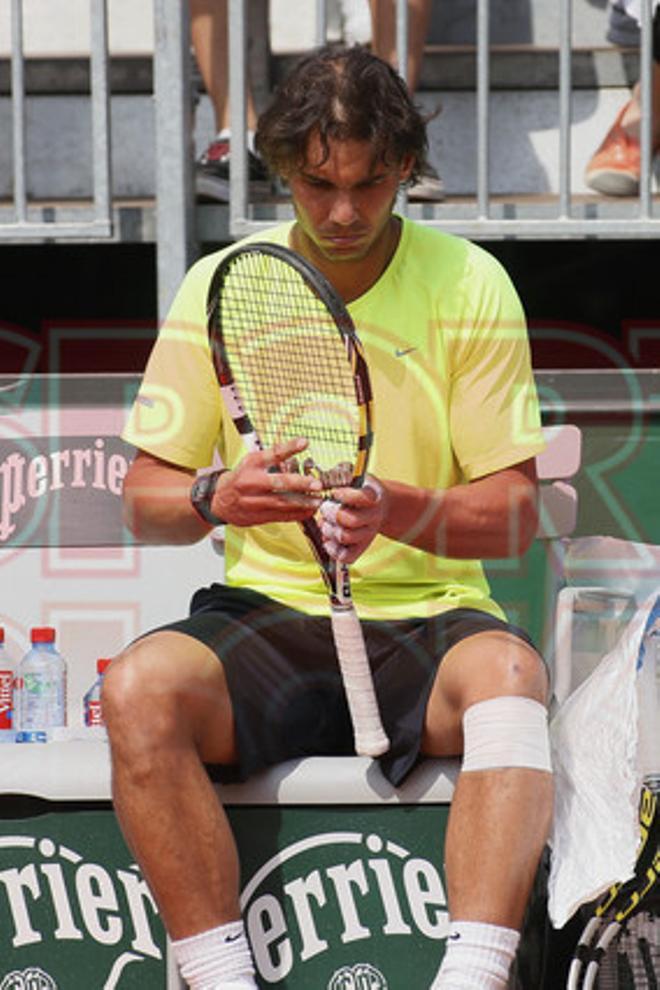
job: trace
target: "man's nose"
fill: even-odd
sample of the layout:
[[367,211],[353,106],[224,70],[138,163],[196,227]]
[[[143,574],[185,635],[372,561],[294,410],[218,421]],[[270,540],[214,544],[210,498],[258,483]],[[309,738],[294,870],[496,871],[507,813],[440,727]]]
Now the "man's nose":
[[354,222],[357,216],[353,195],[351,191],[338,191],[334,199],[332,207],[331,216],[332,221],[341,225],[349,225]]

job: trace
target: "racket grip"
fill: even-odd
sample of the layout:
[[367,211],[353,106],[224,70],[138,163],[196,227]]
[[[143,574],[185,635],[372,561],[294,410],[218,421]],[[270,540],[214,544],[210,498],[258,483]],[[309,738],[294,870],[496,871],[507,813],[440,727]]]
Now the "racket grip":
[[331,610],[331,620],[335,645],[353,727],[356,752],[360,755],[374,757],[381,755],[389,749],[389,741],[382,724],[369,663],[358,617],[353,607]]

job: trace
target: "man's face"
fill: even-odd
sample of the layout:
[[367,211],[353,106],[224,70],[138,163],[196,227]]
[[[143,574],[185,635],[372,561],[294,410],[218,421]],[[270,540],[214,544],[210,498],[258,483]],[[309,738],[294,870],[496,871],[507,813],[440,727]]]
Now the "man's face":
[[397,164],[388,164],[373,160],[373,149],[369,142],[356,140],[330,141],[328,158],[324,161],[323,149],[318,134],[313,134],[309,140],[305,163],[288,178],[299,228],[310,253],[333,263],[362,260],[385,235],[399,184],[407,178],[412,167],[412,158]]

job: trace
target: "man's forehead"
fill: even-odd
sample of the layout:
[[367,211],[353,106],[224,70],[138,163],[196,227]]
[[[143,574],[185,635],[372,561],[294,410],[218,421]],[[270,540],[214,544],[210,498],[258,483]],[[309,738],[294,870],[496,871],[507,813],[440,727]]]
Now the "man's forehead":
[[338,162],[358,164],[369,174],[385,171],[392,165],[385,160],[382,148],[375,147],[371,141],[348,138],[328,138],[325,142],[318,133],[314,132],[309,138],[306,147],[304,156],[300,164],[300,170],[307,172],[321,172],[331,168]]

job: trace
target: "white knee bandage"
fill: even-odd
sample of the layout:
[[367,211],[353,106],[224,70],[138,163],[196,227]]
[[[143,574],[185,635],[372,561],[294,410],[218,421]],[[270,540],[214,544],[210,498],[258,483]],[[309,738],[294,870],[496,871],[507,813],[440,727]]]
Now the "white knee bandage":
[[471,706],[465,711],[463,719],[464,743],[463,771],[489,770],[499,768],[527,768],[552,772],[546,708],[540,703],[528,698],[516,696],[505,696],[479,702]]

